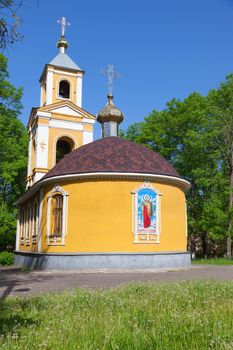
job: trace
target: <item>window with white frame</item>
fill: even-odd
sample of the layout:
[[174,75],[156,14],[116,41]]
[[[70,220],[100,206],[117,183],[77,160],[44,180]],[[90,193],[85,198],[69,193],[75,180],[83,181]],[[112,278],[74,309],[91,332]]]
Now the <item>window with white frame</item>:
[[32,243],[36,243],[37,242],[38,230],[39,211],[39,208],[37,200],[34,202],[33,209],[32,226]]
[[24,243],[25,231],[25,209],[23,208],[21,209],[20,222],[20,241],[22,245]]
[[68,193],[63,190],[59,185],[56,185],[50,193],[47,200],[47,244],[58,245],[65,245],[65,238],[67,231],[67,224],[68,202]]
[[161,193],[152,186],[150,182],[145,182],[144,184],[132,192],[133,198],[133,223],[134,243],[160,243],[160,205]]
[[30,243],[30,239],[31,223],[31,208],[30,204],[28,204],[26,214],[26,244],[29,244]]

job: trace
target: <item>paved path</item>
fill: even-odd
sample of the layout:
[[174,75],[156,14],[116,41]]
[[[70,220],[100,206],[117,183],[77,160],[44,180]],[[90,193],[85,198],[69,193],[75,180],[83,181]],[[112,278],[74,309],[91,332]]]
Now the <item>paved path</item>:
[[144,282],[151,281],[159,282],[166,281],[173,281],[209,279],[220,280],[233,280],[233,266],[194,265],[189,268],[177,270],[166,270],[126,271],[119,270],[117,271],[108,271],[102,270],[94,271],[71,271],[67,272],[61,271],[34,271],[24,272],[19,268],[14,267],[8,268],[0,268],[0,299],[9,295],[14,296],[20,296],[37,295],[43,293],[54,291],[59,291],[81,287],[94,289],[99,288],[109,288],[135,281],[140,281]]

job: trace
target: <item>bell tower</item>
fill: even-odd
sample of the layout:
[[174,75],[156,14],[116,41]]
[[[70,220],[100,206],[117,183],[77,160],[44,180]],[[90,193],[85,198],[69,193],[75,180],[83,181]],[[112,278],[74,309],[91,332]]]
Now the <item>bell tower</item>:
[[66,154],[72,151],[82,145],[93,141],[93,128],[95,121],[95,117],[90,113],[82,109],[82,80],[85,72],[67,55],[68,42],[65,37],[65,29],[69,24],[63,16],[62,19],[57,22],[61,24],[61,36],[57,44],[59,52],[56,57],[45,66],[39,81],[41,86],[40,99],[40,106],[32,109],[28,124],[29,139],[28,162],[27,181],[27,188],[31,186],[40,179]]

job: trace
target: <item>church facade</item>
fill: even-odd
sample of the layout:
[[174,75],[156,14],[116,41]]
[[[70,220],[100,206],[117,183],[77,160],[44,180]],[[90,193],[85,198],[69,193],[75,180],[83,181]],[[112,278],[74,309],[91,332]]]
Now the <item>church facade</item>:
[[97,121],[102,124],[102,138],[93,142],[93,128],[96,121],[96,117],[82,108],[82,80],[85,72],[74,63],[66,53],[68,43],[63,34],[58,43],[59,53],[50,63],[46,65],[40,79],[41,89],[40,107],[32,109],[28,124],[29,140],[27,184],[27,190],[17,202],[18,214],[15,263],[32,268],[53,269],[152,269],[162,267],[181,267],[190,265],[190,255],[187,251],[187,225],[185,192],[190,186],[163,157],[149,149],[118,137],[118,127],[124,118],[123,113],[113,104],[113,95],[109,93],[107,105],[97,114]]

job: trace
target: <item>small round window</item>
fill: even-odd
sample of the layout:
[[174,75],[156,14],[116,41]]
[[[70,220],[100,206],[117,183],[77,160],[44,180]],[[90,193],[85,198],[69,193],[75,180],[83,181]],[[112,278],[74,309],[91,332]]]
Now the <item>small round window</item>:
[[60,80],[59,87],[59,98],[69,99],[70,97],[70,85],[68,81],[62,80],[61,82]]

